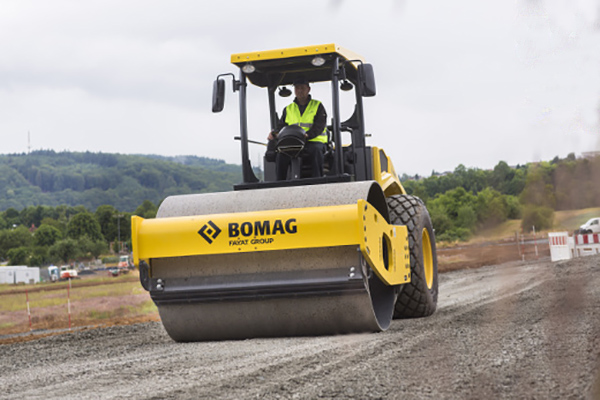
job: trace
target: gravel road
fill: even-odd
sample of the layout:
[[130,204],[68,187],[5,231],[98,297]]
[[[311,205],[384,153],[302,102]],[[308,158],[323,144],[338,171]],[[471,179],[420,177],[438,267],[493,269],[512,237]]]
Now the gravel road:
[[457,271],[441,275],[438,311],[431,318],[395,321],[385,333],[323,337],[290,338],[180,344],[172,342],[158,322],[85,331],[45,338],[29,342],[0,346],[0,399],[132,399],[265,399],[430,398],[434,399],[559,398],[600,398],[600,255],[563,262],[510,263],[470,270]]

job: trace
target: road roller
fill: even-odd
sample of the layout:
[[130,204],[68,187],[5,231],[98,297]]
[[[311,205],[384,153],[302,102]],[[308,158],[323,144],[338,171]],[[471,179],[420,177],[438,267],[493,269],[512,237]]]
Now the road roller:
[[[335,44],[320,45],[233,54],[230,60],[240,71],[218,75],[213,85],[212,112],[221,112],[224,106],[226,81],[239,98],[239,133],[234,137],[241,143],[242,181],[229,192],[170,196],[163,201],[154,219],[132,218],[132,240],[134,261],[139,270],[141,283],[156,305],[165,329],[172,339],[179,342],[375,332],[386,330],[394,319],[424,317],[435,312],[438,294],[437,260],[434,230],[426,207],[420,199],[406,193],[389,158],[383,149],[367,145],[363,99],[376,95],[374,68],[359,55]],[[252,169],[248,146],[265,144],[248,138],[247,89],[249,84],[267,91],[264,114],[274,131],[278,124],[276,94],[286,97],[292,94],[288,87],[301,77],[312,84],[331,86],[331,97],[325,106],[329,114],[323,176],[314,177],[305,158],[302,140],[284,139],[282,130],[273,151],[292,157],[287,180],[276,180],[275,158],[266,151],[262,169]],[[344,106],[353,110],[345,119],[340,116],[341,90],[350,94],[343,94]]]

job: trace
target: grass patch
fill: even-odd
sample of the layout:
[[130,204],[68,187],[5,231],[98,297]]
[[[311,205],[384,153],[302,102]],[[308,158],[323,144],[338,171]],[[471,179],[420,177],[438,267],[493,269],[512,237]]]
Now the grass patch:
[[555,212],[555,217],[554,226],[556,230],[563,230],[567,231],[571,233],[580,226],[586,222],[591,218],[600,217],[600,207],[595,208],[590,208],[586,209],[576,210],[559,211]]
[[[23,292],[19,294],[15,294],[3,295],[0,302],[0,312],[10,312],[26,310],[27,309],[26,300],[26,296]],[[49,307],[67,303],[66,292],[64,298],[53,297],[55,298],[45,298],[44,296],[46,292],[29,293],[29,303],[31,308],[38,307]]]
[[474,236],[474,241],[480,241],[497,240],[506,238],[510,237],[514,237],[516,232],[520,232],[521,228],[521,219],[517,220],[508,220],[492,228],[486,229],[479,232]]
[[[77,287],[77,284],[82,281],[72,281],[70,292],[70,298],[72,304],[82,300],[93,298],[112,297],[118,297],[143,293],[143,289],[140,286],[139,282],[123,282],[107,285],[103,285],[103,280],[97,281],[98,285],[94,286]],[[32,292],[28,294],[31,308],[43,308],[66,305],[67,301],[67,291],[68,283],[62,282],[52,284],[52,289],[56,289],[56,285],[62,285],[58,290],[47,290]],[[17,293],[13,294],[2,294],[0,301],[0,312],[6,312],[26,310],[26,297],[25,293]],[[93,281],[90,278],[85,280],[86,285]],[[35,285],[36,289],[40,288],[40,285]],[[104,280],[115,283],[109,279]],[[16,289],[13,284],[12,289]]]
[[128,314],[128,308],[130,307],[125,306],[121,306],[115,309],[102,311],[96,310],[92,310],[87,313],[87,318],[94,321],[101,320],[105,320],[113,318],[120,317],[124,316]]
[[116,297],[134,294],[135,290],[140,286],[139,282],[124,282],[122,283],[107,285],[102,285],[78,288],[76,286],[72,286],[71,291],[71,300],[77,300],[102,297]]
[[92,310],[86,313],[86,317],[88,320],[97,321],[128,317],[133,317],[154,314],[158,312],[157,309],[152,300],[148,300],[138,305],[124,305],[111,310]]
[[158,312],[158,310],[156,306],[152,300],[148,300],[144,302],[137,306],[128,306],[128,310],[131,314],[136,315],[144,315],[153,314]]
[[3,323],[0,323],[0,330],[7,329],[12,327],[15,326],[15,323],[11,322],[7,322]]
[[[600,207],[577,210],[556,211],[554,215],[554,223],[552,229],[536,232],[538,238],[547,236],[547,232],[566,231],[570,234],[576,229],[591,218],[600,217]],[[482,230],[478,232],[467,242],[461,244],[474,244],[485,241],[496,241],[515,237],[516,232],[521,232],[521,219],[517,220],[508,220],[492,228]],[[452,247],[460,243],[452,243],[438,242],[438,248]]]

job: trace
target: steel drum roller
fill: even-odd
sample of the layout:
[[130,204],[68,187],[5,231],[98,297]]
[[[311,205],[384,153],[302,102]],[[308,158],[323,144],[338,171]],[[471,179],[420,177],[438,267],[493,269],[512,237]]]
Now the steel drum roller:
[[[384,284],[371,270],[357,246],[346,245],[238,253],[193,255],[189,256],[154,258],[150,260],[151,276],[150,295],[157,305],[164,327],[175,341],[189,341],[235,339],[258,337],[313,335],[378,331],[387,329],[391,321],[396,294],[395,287]],[[178,196],[169,197],[162,203],[156,219],[189,216],[200,216],[354,204],[361,199],[365,199],[387,218],[387,208],[385,198],[379,184],[372,182],[349,183]]]

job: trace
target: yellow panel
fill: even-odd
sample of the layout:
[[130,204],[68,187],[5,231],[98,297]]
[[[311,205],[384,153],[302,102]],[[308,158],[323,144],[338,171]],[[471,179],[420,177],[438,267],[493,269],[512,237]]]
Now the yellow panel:
[[[409,244],[407,227],[388,224],[380,213],[366,202],[362,201],[362,206],[359,210],[361,215],[360,218],[363,222],[363,231],[362,240],[360,245],[362,253],[371,267],[382,281],[389,285],[396,285],[410,282],[410,258],[408,248]],[[387,258],[384,250],[384,245],[387,249]]]
[[[377,210],[364,200],[359,200],[357,204],[238,213],[151,219],[146,220],[137,216],[132,216],[132,241],[135,265],[139,265],[139,260],[197,255],[217,254],[355,245],[359,246],[366,260],[380,278],[388,284],[393,285],[409,282],[410,270],[406,227],[389,225]],[[387,269],[383,254],[383,245],[386,240],[389,255]]]
[[140,259],[206,254],[217,254],[346,245],[351,244],[358,244],[357,204],[352,205],[293,209],[240,213],[168,218],[148,219],[139,224],[137,216],[132,225],[137,245],[134,249],[134,256]]
[[[386,197],[389,196],[399,194],[406,194],[406,192],[397,176],[391,159],[380,149],[376,147],[372,147],[372,163],[373,179],[379,183],[383,190]],[[387,171],[382,171],[381,164],[381,159],[380,152],[382,152],[387,162]]]
[[321,54],[337,53],[348,60],[351,59],[359,59],[364,62],[363,58],[359,55],[332,43],[326,44],[300,47],[262,51],[232,54],[231,57],[231,62],[235,64],[237,63],[254,61],[280,59]]

